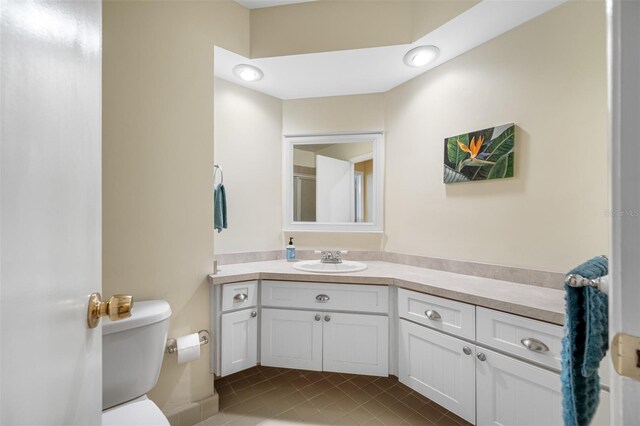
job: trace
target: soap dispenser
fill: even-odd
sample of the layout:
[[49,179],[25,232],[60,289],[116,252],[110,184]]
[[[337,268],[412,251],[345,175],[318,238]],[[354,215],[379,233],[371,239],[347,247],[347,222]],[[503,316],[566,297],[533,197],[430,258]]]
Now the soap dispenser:
[[296,260],[295,245],[294,247],[293,241],[293,237],[289,237],[289,242],[286,248],[286,260],[290,262]]

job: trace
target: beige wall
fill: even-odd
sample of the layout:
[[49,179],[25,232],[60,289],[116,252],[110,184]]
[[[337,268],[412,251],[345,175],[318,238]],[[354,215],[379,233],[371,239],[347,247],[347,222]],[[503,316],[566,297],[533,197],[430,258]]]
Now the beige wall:
[[[608,220],[605,214],[608,204],[607,175],[607,104],[605,55],[605,15],[603,2],[570,2],[387,93],[386,98],[386,190],[385,211],[386,251],[543,269],[562,272],[592,256],[608,252]],[[444,185],[442,181],[443,165],[443,139],[448,136],[511,122],[516,122],[515,179]]]
[[214,112],[215,128],[215,160],[224,169],[224,180],[227,197],[229,228],[215,235],[215,254],[251,251],[275,250],[282,248],[281,236],[282,220],[282,100],[215,78]]
[[315,168],[315,153],[310,151],[306,151],[299,149],[293,149],[293,165],[298,166]]
[[[384,94],[368,94],[366,95],[357,95],[291,100],[283,100],[283,133],[287,135],[338,132],[384,130],[385,123],[384,102]],[[384,237],[383,233],[347,233],[287,232],[283,234],[283,243],[290,236],[295,237],[296,248],[305,249],[337,248],[353,250],[379,250],[383,248]]]
[[266,8],[252,9],[251,14],[251,56],[255,58],[382,46],[410,43],[444,24],[476,3],[476,0],[438,0],[406,1],[402,0],[386,1],[321,0],[313,2]]
[[320,155],[346,161],[349,161],[356,157],[373,153],[373,142],[357,142],[355,143],[332,144],[316,151],[316,155]]
[[385,118],[384,107],[384,94],[367,94],[363,95],[342,96],[289,100],[283,101],[282,131],[286,135],[291,135],[315,133],[342,132],[372,130],[383,130]]
[[[205,278],[212,269],[213,247],[212,177],[213,143],[213,45],[217,44],[244,55],[249,55],[249,11],[230,1],[184,1],[142,2],[106,1],[103,6],[103,291],[106,296],[116,293],[131,293],[137,300],[166,299],[172,307],[169,336],[178,336],[209,327],[209,287]],[[167,413],[185,404],[213,394],[213,381],[209,371],[209,346],[204,346],[201,360],[178,366],[174,355],[166,355],[158,385],[148,395]]]

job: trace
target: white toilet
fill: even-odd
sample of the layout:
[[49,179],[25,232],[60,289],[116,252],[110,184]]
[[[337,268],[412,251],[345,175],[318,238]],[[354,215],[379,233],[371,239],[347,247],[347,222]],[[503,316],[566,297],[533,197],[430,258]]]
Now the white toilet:
[[169,318],[172,312],[167,301],[157,300],[135,302],[129,318],[117,321],[103,321],[103,385],[103,404],[102,425],[164,425],[168,426],[169,422],[161,411],[145,394],[155,386],[159,376],[166,344]]

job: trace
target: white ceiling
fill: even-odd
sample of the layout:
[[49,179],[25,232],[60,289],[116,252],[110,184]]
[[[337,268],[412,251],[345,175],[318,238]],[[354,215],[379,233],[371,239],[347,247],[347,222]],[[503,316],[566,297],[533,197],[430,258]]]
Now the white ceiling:
[[312,1],[316,0],[234,0],[238,3],[246,8],[251,9],[278,6],[299,3],[303,3]]
[[[226,80],[281,99],[294,99],[385,92],[520,25],[565,2],[566,0],[485,0],[411,44],[328,52],[253,59],[249,59],[215,46],[215,75]],[[410,68],[403,63],[403,56],[410,49],[420,45],[437,45],[440,49],[440,54],[435,62],[423,68]],[[232,73],[232,68],[239,63],[253,64],[264,72],[264,78],[256,82],[243,82]]]

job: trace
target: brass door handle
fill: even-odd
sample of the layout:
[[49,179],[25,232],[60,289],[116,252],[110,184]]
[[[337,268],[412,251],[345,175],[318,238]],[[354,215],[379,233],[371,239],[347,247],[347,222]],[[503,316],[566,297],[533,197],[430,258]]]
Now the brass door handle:
[[87,323],[89,328],[95,328],[99,323],[100,317],[107,316],[113,321],[131,317],[131,310],[134,304],[133,297],[129,295],[123,295],[121,294],[112,296],[107,302],[102,302],[100,293],[94,293],[90,295],[87,314]]

